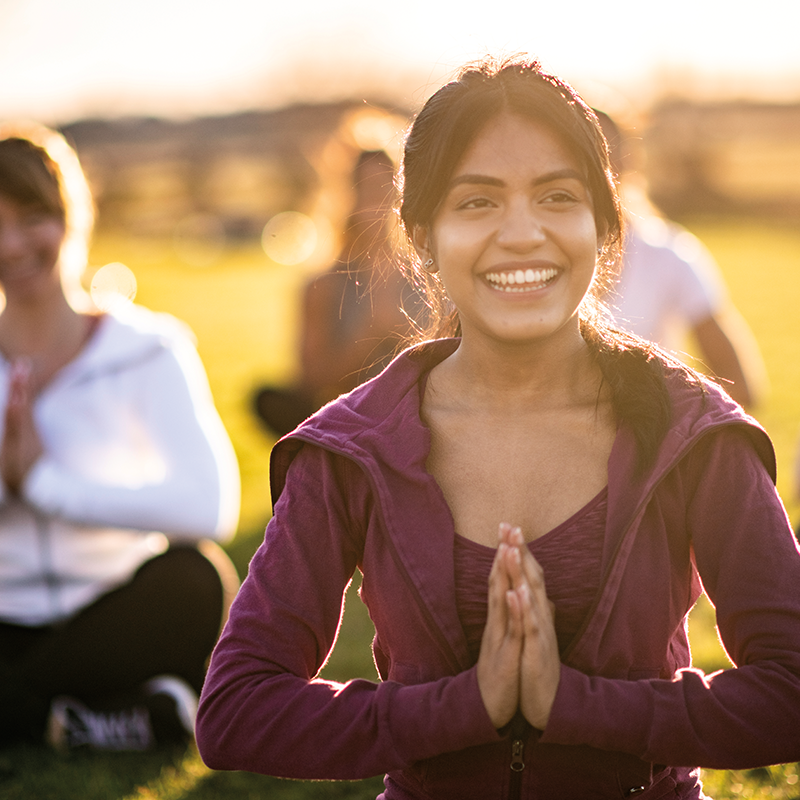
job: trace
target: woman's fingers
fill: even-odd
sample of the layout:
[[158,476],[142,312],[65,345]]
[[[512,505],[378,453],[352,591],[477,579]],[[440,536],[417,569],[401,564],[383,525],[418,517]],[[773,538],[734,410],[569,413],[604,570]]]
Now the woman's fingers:
[[542,729],[546,726],[554,700],[560,675],[560,658],[555,630],[555,607],[547,596],[543,571],[526,544],[521,529],[509,526],[506,532],[505,540],[514,553],[514,557],[507,557],[504,562],[508,572],[508,580],[514,588],[515,608],[519,610],[523,641],[520,666],[520,706],[524,715],[533,726]]
[[524,716],[535,728],[544,729],[548,721],[557,690],[560,674],[560,657],[554,623],[554,606],[545,594],[543,580],[540,587],[532,588],[526,582],[520,591],[520,603],[522,611],[524,644],[521,659],[520,705]]
[[480,692],[488,713],[495,727],[500,728],[509,722],[519,706],[519,689],[524,623],[522,611],[512,577],[514,573],[521,574],[520,558],[517,550],[506,542],[507,531],[500,531],[499,542],[489,579],[487,617],[477,667],[477,675]]
[[478,662],[478,683],[489,715],[496,727],[502,727],[510,721],[519,706],[531,725],[542,729],[546,726],[554,700],[560,675],[560,660],[554,622],[554,606],[547,596],[543,570],[530,551],[519,528],[503,523],[498,530],[498,546],[489,579],[487,619]]
[[520,528],[513,528],[510,534],[512,546],[517,547],[520,557],[520,567],[522,575],[521,579],[528,584],[537,601],[551,605],[547,597],[543,570],[525,543]]
[[8,404],[18,407],[30,404],[31,394],[32,365],[30,359],[26,358],[17,358],[12,362],[9,377],[9,395]]

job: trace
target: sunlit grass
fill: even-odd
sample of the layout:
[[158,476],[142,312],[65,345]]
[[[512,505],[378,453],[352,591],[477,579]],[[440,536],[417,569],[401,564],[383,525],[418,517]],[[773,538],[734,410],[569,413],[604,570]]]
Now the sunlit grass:
[[740,220],[733,223],[717,220],[697,222],[691,226],[711,250],[724,272],[732,298],[752,328],[765,359],[771,387],[769,398],[755,413],[772,437],[778,457],[778,486],[795,522],[800,518],[800,508],[792,481],[794,460],[796,456],[800,433],[800,336],[797,329],[798,305],[800,298],[800,228],[796,225]]
[[767,800],[798,800],[800,796],[800,786],[798,786],[798,769],[796,763],[749,770],[735,771],[703,771],[704,793],[716,800],[748,800],[752,799]]
[[158,777],[143,785],[137,786],[134,791],[119,800],[181,800],[189,795],[211,772],[201,760],[196,749],[192,747],[184,758],[175,766],[167,765],[163,767]]
[[46,750],[19,747],[0,754],[0,799],[5,800],[233,800],[311,800],[326,799],[373,800],[383,787],[381,777],[363,781],[320,783],[282,780],[243,772],[215,772],[204,766],[194,746],[183,752],[125,753],[77,753],[68,757],[55,756]]

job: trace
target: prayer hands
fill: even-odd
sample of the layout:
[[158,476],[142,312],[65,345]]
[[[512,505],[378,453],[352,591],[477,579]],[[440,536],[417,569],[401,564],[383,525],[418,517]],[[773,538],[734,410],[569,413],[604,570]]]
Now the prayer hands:
[[489,580],[488,611],[477,667],[478,682],[482,698],[495,727],[500,728],[509,723],[519,707],[530,724],[539,729],[546,727],[560,678],[560,661],[554,626],[554,607],[546,596],[543,571],[526,546],[520,529],[502,522],[499,528],[499,543]]
[[5,416],[5,431],[3,441],[0,447],[0,475],[10,491],[16,494],[20,491],[23,481],[34,464],[42,454],[43,450],[33,417],[33,394],[30,363],[26,360],[20,359],[12,364],[9,380],[9,393]]

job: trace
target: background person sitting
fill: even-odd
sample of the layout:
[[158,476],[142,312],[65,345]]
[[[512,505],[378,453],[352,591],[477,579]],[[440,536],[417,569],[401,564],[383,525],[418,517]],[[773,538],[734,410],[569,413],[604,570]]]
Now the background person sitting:
[[80,286],[93,219],[92,199],[76,154],[58,133],[29,123],[0,126],[0,283],[6,304],[0,315],[0,695],[0,743],[43,738],[46,726],[51,743],[64,748],[80,745],[115,750],[146,749],[161,741],[189,738],[207,660],[221,627],[226,594],[237,582],[230,563],[210,540],[227,538],[236,528],[239,502],[239,474],[232,447],[213,403],[205,373],[185,326],[173,318],[131,305],[101,314]]
[[296,385],[289,388],[264,387],[256,390],[254,404],[257,415],[275,433],[282,435],[290,431],[324,404],[379,373],[394,353],[399,341],[409,330],[409,321],[402,309],[411,303],[409,286],[397,269],[391,269],[393,254],[391,244],[394,165],[387,153],[380,151],[362,151],[353,169],[354,205],[348,219],[339,258],[327,271],[310,281],[303,294],[299,355],[301,374]]

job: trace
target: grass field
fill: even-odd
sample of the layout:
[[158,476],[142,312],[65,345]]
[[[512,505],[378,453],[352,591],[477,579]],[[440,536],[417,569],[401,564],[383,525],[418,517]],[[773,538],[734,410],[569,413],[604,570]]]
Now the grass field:
[[[216,401],[238,455],[242,476],[242,517],[238,535],[228,549],[243,576],[271,511],[268,487],[268,457],[272,441],[258,425],[250,411],[250,396],[257,383],[286,383],[292,376],[298,289],[307,277],[302,271],[272,264],[257,245],[228,248],[215,263],[201,269],[180,262],[169,242],[133,241],[106,235],[97,239],[92,255],[93,265],[122,261],[135,271],[139,287],[136,301],[157,310],[169,311],[189,323],[195,332]],[[695,220],[688,226],[706,242],[720,263],[735,302],[754,330],[766,360],[772,393],[756,415],[774,438],[779,464],[779,488],[795,523],[800,515],[790,479],[800,425],[800,340],[795,327],[800,290],[800,230],[786,226],[739,220]],[[193,800],[351,798],[375,798],[381,780],[331,784],[282,781],[244,773],[211,773],[193,752],[58,758],[44,751],[19,748],[0,754],[0,799],[19,800]],[[800,798],[797,764],[745,772],[706,771],[706,792],[715,798]],[[375,675],[367,649],[372,630],[363,608],[351,589],[339,644],[325,669],[325,676],[340,679]],[[701,602],[692,617],[692,643],[697,663],[708,671],[728,664],[715,636],[711,607]]]

